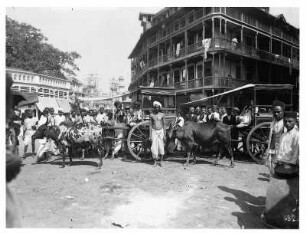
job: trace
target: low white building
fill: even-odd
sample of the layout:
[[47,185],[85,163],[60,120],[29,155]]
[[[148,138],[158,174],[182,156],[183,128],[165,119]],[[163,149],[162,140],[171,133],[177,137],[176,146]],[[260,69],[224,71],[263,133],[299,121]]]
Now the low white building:
[[50,76],[13,68],[7,68],[6,72],[10,74],[13,82],[12,86],[12,90],[17,92],[26,93],[36,93],[38,102],[34,103],[29,103],[26,101],[22,102],[19,106],[21,109],[25,109],[30,108],[34,110],[37,109],[41,111],[46,107],[53,107],[56,112],[58,108],[63,108],[65,112],[70,111],[69,98],[69,94],[71,91],[71,81],[67,79]]
[[31,93],[37,93],[37,95],[42,97],[59,98],[68,99],[69,95],[69,92],[71,88],[71,81],[61,78],[48,76],[48,75],[39,74],[19,69],[11,68],[7,68],[6,71],[11,74],[13,81],[12,90],[17,91]]

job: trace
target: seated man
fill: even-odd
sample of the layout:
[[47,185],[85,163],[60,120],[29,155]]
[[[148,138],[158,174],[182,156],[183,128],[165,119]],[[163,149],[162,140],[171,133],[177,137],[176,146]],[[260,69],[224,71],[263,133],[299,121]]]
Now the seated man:
[[252,111],[250,106],[246,106],[242,111],[240,115],[240,116],[237,117],[237,123],[238,123],[236,127],[237,129],[246,127],[250,125],[252,121]]

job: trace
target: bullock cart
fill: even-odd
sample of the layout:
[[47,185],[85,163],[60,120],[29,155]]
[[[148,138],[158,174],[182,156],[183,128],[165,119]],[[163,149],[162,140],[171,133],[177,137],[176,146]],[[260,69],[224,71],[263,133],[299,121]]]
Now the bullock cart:
[[149,134],[149,115],[153,108],[153,101],[159,101],[162,105],[162,110],[165,114],[166,124],[168,127],[172,121],[174,121],[176,113],[176,96],[174,88],[160,87],[144,87],[140,86],[139,92],[137,94],[138,99],[141,104],[140,108],[142,113],[141,120],[138,124],[134,125],[130,130],[128,134],[127,141],[127,146],[130,153],[136,160],[142,161],[146,160],[151,159],[150,152],[151,142]]
[[183,105],[193,106],[207,104],[213,104],[226,106],[228,105],[233,106],[238,106],[242,109],[250,109],[251,119],[248,126],[239,129],[239,135],[238,139],[232,139],[232,145],[236,145],[236,149],[249,154],[254,161],[260,164],[264,164],[265,160],[265,154],[268,144],[268,137],[272,120],[272,102],[277,99],[286,103],[286,110],[293,110],[293,86],[290,84],[248,84],[243,86],[194,101],[186,103]]

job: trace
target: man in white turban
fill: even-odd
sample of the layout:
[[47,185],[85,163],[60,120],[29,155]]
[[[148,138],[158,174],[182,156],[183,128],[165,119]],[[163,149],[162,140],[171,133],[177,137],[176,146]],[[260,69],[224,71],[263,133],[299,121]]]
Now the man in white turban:
[[58,110],[58,116],[57,114],[54,118],[55,125],[59,126],[60,124],[61,123],[65,121],[65,116],[63,115],[63,111],[60,107]]
[[153,111],[150,115],[150,137],[152,141],[151,152],[152,152],[152,156],[154,160],[154,166],[156,166],[158,157],[160,154],[160,166],[163,159],[164,153],[165,155],[164,148],[164,144],[166,133],[165,122],[165,118],[164,113],[161,112],[161,108],[162,106],[160,102],[156,101],[153,102],[153,107],[154,107]]
[[158,106],[160,108],[162,108],[162,104],[160,102],[156,101],[153,102],[153,107]]

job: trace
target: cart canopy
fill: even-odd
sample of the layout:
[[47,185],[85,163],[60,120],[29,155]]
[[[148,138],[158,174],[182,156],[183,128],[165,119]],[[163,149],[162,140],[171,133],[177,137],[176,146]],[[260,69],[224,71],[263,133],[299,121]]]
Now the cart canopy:
[[242,86],[228,91],[211,96],[206,97],[201,99],[181,104],[184,105],[190,105],[199,104],[204,102],[210,99],[237,92],[248,89],[259,90],[292,90],[293,86],[294,85],[288,84],[248,84],[243,86]]

